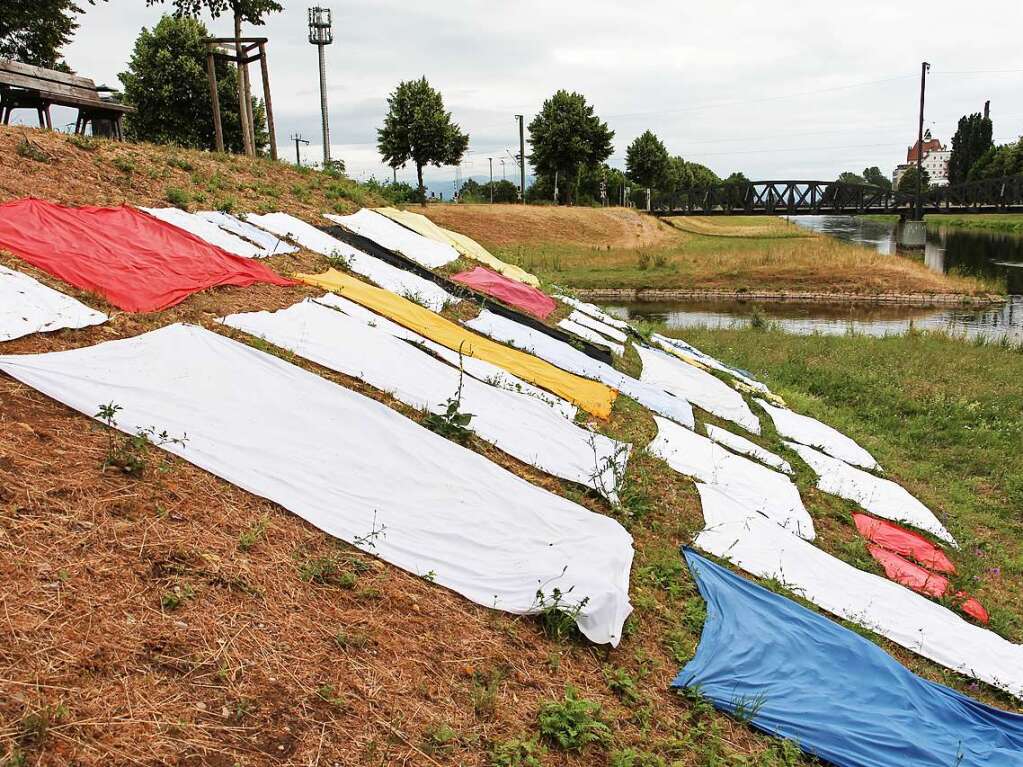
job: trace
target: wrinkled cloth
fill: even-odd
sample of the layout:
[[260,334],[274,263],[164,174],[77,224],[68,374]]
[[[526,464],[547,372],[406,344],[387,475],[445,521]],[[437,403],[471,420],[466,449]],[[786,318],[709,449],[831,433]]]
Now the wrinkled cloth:
[[853,440],[835,429],[811,417],[798,414],[786,408],[778,407],[761,399],[755,401],[762,406],[771,418],[779,434],[795,442],[822,450],[826,453],[849,464],[872,470],[881,470],[873,456]]
[[705,424],[706,435],[714,441],[727,447],[733,451],[753,458],[770,467],[788,474],[792,474],[793,470],[789,462],[774,453],[744,437],[735,434],[720,427],[710,424]]
[[540,319],[546,319],[557,307],[556,302],[540,290],[503,276],[478,265],[471,270],[453,275],[451,279],[512,306]]
[[256,246],[225,230],[204,218],[177,208],[148,208],[144,207],[140,209],[156,217],[232,254],[246,258],[255,258],[261,256],[261,251]]
[[707,604],[707,617],[695,657],[680,671],[672,686],[697,688],[717,708],[743,717],[759,730],[794,741],[804,751],[838,767],[1006,767],[1023,765],[1023,716],[992,708],[949,688],[917,676],[870,641],[820,615],[744,579],[686,549],[685,559]]
[[86,415],[95,414],[99,403],[112,401],[120,405],[115,426],[129,435],[151,426],[186,442],[165,444],[162,448],[233,484],[283,506],[325,532],[412,573],[421,575],[486,607],[523,615],[541,610],[538,588],[549,602],[556,587],[578,611],[578,627],[592,642],[617,644],[629,612],[628,581],[633,553],[631,537],[617,522],[528,483],[481,456],[427,430],[384,405],[266,353],[196,326],[172,325],[136,337],[63,352],[0,357],[1,371]]
[[424,267],[434,269],[458,259],[458,252],[450,245],[429,239],[387,217],[370,209],[364,208],[353,214],[345,216],[333,214],[324,214],[327,219],[361,236],[368,238],[382,247],[401,254]]
[[104,314],[92,309],[82,303],[39,282],[28,275],[0,266],[0,342],[11,340],[38,332],[48,332],[63,329],[75,329],[104,323],[109,318]]
[[597,332],[568,318],[560,320],[557,324],[558,327],[581,338],[608,349],[616,356],[622,356],[625,351],[624,346],[609,340]]
[[298,252],[298,248],[283,241],[272,234],[248,222],[226,213],[219,211],[200,211],[196,215],[210,222],[235,235],[251,242],[257,246],[259,258]]

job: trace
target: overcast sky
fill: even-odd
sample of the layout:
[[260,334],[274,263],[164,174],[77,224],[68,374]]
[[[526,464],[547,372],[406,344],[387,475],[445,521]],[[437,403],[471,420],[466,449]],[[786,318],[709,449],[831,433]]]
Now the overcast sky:
[[[355,178],[391,176],[376,154],[375,142],[390,90],[401,80],[425,75],[443,94],[446,105],[472,139],[460,173],[481,178],[487,174],[487,157],[505,160],[509,179],[515,175],[510,154],[518,150],[514,113],[525,112],[527,121],[558,87],[581,91],[616,132],[611,165],[622,166],[627,143],[648,127],[661,137],[672,152],[707,165],[721,175],[740,169],[751,178],[832,179],[841,171],[877,165],[889,174],[916,136],[920,61],[933,63],[928,81],[926,126],[947,143],[961,114],[980,110],[991,99],[996,141],[1013,140],[1023,133],[1023,4],[1018,0],[999,2],[790,2],[786,3],[574,0],[514,2],[455,0],[329,0],[334,17],[334,44],[326,49],[331,143]],[[307,41],[306,5],[284,0],[287,9],[245,34],[268,37],[273,99],[282,156],[295,156],[289,137],[297,131],[313,142],[306,152],[314,159],[321,154],[316,51]],[[143,0],[111,0],[88,8],[65,58],[79,73],[115,86],[141,26],[153,26],[169,7],[146,7]],[[455,167],[430,170],[434,188],[456,177]],[[207,20],[214,35],[230,35],[230,19]],[[412,181],[413,169],[398,174]]]

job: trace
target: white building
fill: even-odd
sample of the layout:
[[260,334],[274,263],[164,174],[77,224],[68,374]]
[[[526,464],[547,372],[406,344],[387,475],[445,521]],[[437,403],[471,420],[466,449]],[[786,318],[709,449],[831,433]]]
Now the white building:
[[[931,186],[948,186],[948,168],[951,152],[937,139],[932,138],[928,130],[924,136],[923,146],[922,167],[927,172]],[[916,165],[918,152],[919,141],[907,149],[907,159],[905,164],[898,165],[893,173],[893,185],[896,189],[905,172]]]

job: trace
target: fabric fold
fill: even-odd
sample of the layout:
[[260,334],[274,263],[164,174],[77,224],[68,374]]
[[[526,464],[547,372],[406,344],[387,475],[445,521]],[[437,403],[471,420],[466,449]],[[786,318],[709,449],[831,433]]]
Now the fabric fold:
[[0,342],[8,341],[38,332],[48,332],[64,329],[76,329],[101,324],[107,321],[107,315],[92,309],[84,304],[41,283],[28,275],[0,266]]

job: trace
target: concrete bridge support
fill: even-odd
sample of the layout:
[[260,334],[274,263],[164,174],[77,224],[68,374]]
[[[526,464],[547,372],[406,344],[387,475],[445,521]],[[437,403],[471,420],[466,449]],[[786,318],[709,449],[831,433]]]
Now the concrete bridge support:
[[897,245],[899,248],[912,249],[921,249],[925,247],[926,243],[926,225],[924,221],[912,220],[900,220],[896,228]]

